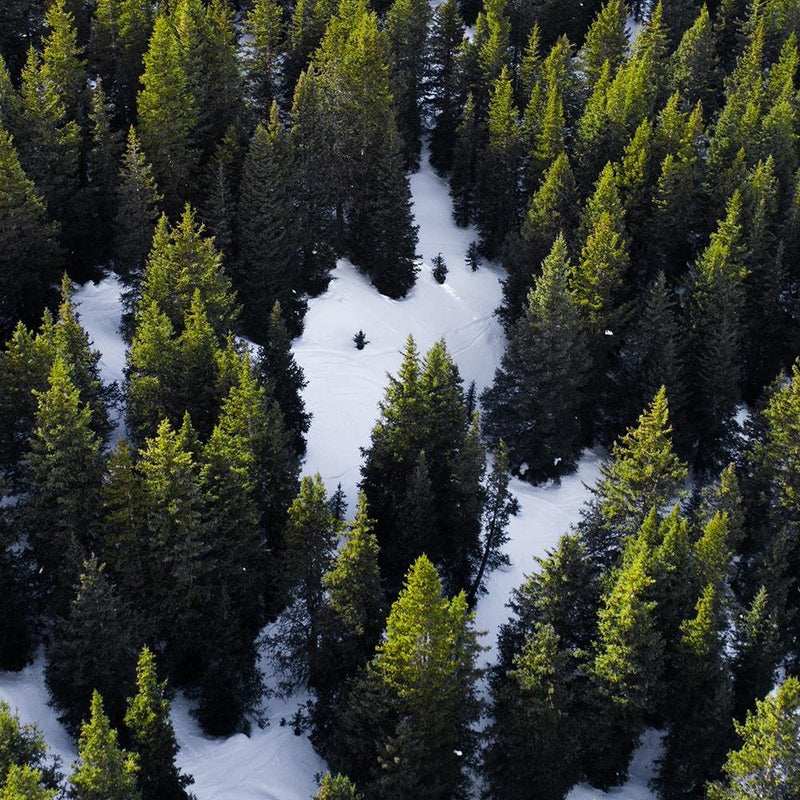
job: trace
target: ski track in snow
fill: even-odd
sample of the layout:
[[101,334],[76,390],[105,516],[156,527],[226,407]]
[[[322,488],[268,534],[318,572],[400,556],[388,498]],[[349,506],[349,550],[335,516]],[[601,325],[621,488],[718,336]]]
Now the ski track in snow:
[[[476,237],[475,230],[458,228],[452,221],[447,183],[431,169],[423,152],[423,167],[410,178],[419,237],[420,270],[416,285],[405,299],[396,301],[380,295],[348,261],[340,260],[326,294],[310,300],[303,335],[294,342],[293,351],[309,382],[303,397],[312,416],[304,474],[320,473],[330,493],[341,483],[352,510],[356,497],[362,446],[367,447],[389,374],[396,374],[407,335],[412,333],[422,356],[440,337],[445,340],[466,384],[474,379],[478,392],[490,383],[505,346],[505,336],[493,312],[501,300],[501,269],[485,263],[474,273],[465,264],[467,248]],[[308,800],[316,790],[316,777],[327,770],[305,736],[295,736],[288,721],[307,696],[301,693],[288,699],[267,698],[262,705],[267,726],[221,740],[204,736],[189,712],[190,703],[180,694],[173,700],[173,719],[180,750],[177,764],[196,779],[191,789],[199,800]],[[479,602],[475,623],[485,632],[486,662],[493,661],[497,630],[509,614],[505,605],[511,592],[535,566],[534,556],[545,554],[580,516],[581,507],[598,475],[600,457],[587,450],[575,474],[538,488],[515,479],[511,485],[521,504],[521,513],[511,521],[508,547],[512,565],[489,576],[488,593]],[[74,296],[82,322],[102,356],[100,364],[103,380],[122,383],[126,348],[118,332],[120,317],[120,285],[113,275],[96,284],[80,286]],[[0,673],[0,697],[7,700],[24,721],[38,723],[52,752],[60,756],[66,771],[76,757],[75,747],[47,703],[42,657],[20,673]],[[605,793],[581,785],[573,789],[568,800],[596,800],[606,797],[635,800],[653,797],[647,789],[653,759],[658,753],[659,735],[649,730],[633,761],[630,780],[625,786]],[[441,252],[449,269],[444,285],[437,284],[431,273],[431,259]],[[352,336],[361,328],[370,342],[358,352]],[[115,438],[125,430],[119,421]]]

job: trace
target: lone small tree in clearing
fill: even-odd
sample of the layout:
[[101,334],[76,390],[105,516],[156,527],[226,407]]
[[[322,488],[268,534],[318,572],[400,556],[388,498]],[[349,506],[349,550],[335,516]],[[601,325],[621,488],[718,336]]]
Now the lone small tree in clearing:
[[432,270],[433,276],[437,282],[437,283],[442,284],[445,282],[448,268],[440,251],[432,260],[433,269]]

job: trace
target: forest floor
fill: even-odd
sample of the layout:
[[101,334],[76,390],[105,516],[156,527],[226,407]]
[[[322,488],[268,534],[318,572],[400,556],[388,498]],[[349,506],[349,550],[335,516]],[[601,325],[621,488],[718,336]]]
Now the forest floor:
[[[506,339],[493,311],[500,303],[502,270],[486,264],[473,273],[465,263],[466,251],[476,233],[453,225],[446,182],[435,174],[423,153],[423,167],[411,177],[416,222],[420,226],[418,251],[422,261],[417,283],[406,299],[395,301],[380,295],[347,261],[340,261],[327,292],[310,301],[303,335],[294,342],[293,351],[309,382],[304,394],[307,409],[313,414],[303,474],[320,473],[330,493],[341,483],[352,511],[356,496],[362,447],[367,446],[388,378],[397,371],[407,335],[413,334],[421,354],[443,337],[467,387],[474,379],[478,392],[489,384],[502,356]],[[173,702],[173,719],[180,748],[179,767],[196,778],[192,790],[199,800],[308,800],[316,790],[316,777],[327,769],[304,735],[295,736],[290,719],[307,697],[265,698],[263,710],[266,726],[222,740],[204,737],[189,712],[189,702],[179,694]],[[510,593],[535,566],[533,558],[544,554],[577,519],[599,472],[600,455],[587,450],[575,474],[537,488],[516,480],[511,483],[522,509],[510,526],[510,568],[495,572],[488,581],[488,594],[479,600],[476,618],[477,629],[484,631],[485,661],[492,662],[498,628],[508,617],[507,603]],[[120,315],[119,285],[112,275],[97,284],[88,283],[77,290],[75,298],[81,320],[102,356],[103,379],[122,382],[125,348],[118,331]],[[38,723],[51,749],[68,769],[76,756],[75,747],[48,706],[41,658],[20,673],[0,673],[0,697],[17,709],[22,721]],[[660,743],[658,733],[648,730],[635,757],[627,785],[605,793],[583,786],[574,787],[568,800],[644,800],[653,796],[646,787]],[[441,252],[449,270],[444,285],[437,284],[431,273],[431,260]],[[354,346],[353,335],[363,329],[369,343],[360,351]],[[277,684],[267,663],[263,664],[269,687]]]

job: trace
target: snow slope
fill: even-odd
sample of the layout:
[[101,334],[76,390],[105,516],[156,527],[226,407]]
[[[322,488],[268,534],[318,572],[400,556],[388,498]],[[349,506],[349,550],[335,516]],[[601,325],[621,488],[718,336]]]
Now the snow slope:
[[[421,263],[417,284],[406,299],[396,302],[378,294],[351,264],[341,260],[326,293],[310,301],[304,333],[294,344],[294,352],[309,382],[304,397],[313,417],[304,472],[319,472],[331,492],[341,483],[352,508],[359,476],[360,448],[367,446],[389,373],[396,373],[408,333],[413,334],[421,354],[443,336],[467,385],[474,379],[479,390],[490,382],[504,350],[505,338],[493,313],[500,300],[500,269],[486,264],[473,274],[465,264],[466,249],[475,236],[471,229],[459,229],[452,223],[446,183],[432,171],[423,155],[423,168],[411,178]],[[315,776],[326,769],[304,736],[295,736],[290,725],[281,726],[281,719],[289,719],[305,697],[265,701],[266,728],[254,727],[250,736],[238,735],[221,741],[205,738],[191,717],[187,700],[178,696],[173,705],[173,718],[181,750],[178,760],[182,769],[195,776],[194,792],[200,800],[306,800],[315,792]],[[510,592],[534,566],[533,556],[542,555],[579,517],[581,507],[598,474],[599,456],[588,452],[575,473],[558,483],[536,488],[515,480],[512,486],[521,503],[521,514],[511,522],[509,550],[512,566],[491,576],[488,595],[481,599],[477,612],[477,626],[488,633],[483,642],[493,649],[498,628],[509,615],[505,606]],[[125,349],[117,331],[120,317],[119,283],[111,276],[98,284],[81,286],[75,294],[82,323],[103,355],[101,366],[104,379],[122,381]],[[47,705],[40,661],[18,674],[0,673],[0,696],[18,708],[22,720],[39,722],[52,749],[69,765],[75,756],[74,747]],[[657,750],[658,735],[649,733],[635,760],[629,784],[608,794],[576,786],[569,800],[594,800],[603,796],[639,800],[650,796],[646,786],[650,763]],[[446,282],[439,286],[431,276],[431,259],[441,252],[449,269]],[[369,342],[363,351],[357,351],[351,337],[362,328]]]

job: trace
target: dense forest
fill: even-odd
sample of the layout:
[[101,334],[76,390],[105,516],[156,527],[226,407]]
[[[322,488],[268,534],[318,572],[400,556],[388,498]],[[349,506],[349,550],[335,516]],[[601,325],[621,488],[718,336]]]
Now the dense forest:
[[[261,654],[279,666],[283,692],[308,688],[311,699],[294,721],[328,763],[318,800],[446,800],[481,794],[494,800],[561,800],[581,780],[603,790],[625,782],[634,751],[647,727],[665,733],[651,785],[663,800],[800,798],[800,428],[800,0],[637,0],[444,0],[119,0],[3,0],[0,4],[0,651],[0,670],[21,670],[42,652],[50,698],[79,749],[67,775],[37,731],[0,702],[0,800],[178,800],[191,797],[192,778],[179,771],[169,701],[181,689],[210,737],[248,730],[264,694]],[[409,177],[425,157],[449,183],[455,223],[476,228],[468,266],[501,263],[506,352],[489,388],[467,387],[444,340],[423,353],[410,335],[362,456],[360,493],[347,520],[347,499],[302,470],[310,419],[302,397],[307,381],[291,350],[311,299],[325,291],[338,259],[348,258],[383,295],[400,300],[413,289],[419,268]],[[473,613],[492,571],[505,565],[509,521],[519,510],[509,482],[556,480],[574,470],[587,446],[609,453],[580,520],[514,592],[495,663],[485,671]],[[96,351],[72,302],[74,285],[110,272],[122,282],[127,363],[123,385],[103,383]],[[433,277],[443,283],[448,267],[439,255]]]

